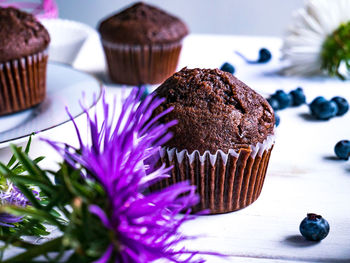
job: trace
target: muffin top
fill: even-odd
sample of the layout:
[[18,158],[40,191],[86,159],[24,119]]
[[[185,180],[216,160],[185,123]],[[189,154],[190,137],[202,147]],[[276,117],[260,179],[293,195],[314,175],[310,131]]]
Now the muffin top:
[[40,52],[46,49],[50,41],[49,34],[42,24],[36,20],[34,16],[30,14],[11,7],[5,8],[0,8],[0,63],[30,55]]
[[100,23],[99,27],[99,31],[103,40],[112,42],[112,43],[135,44],[173,43],[180,40],[188,34],[188,30],[185,24],[177,18],[155,7],[139,2],[124,10],[119,13],[113,15]]
[[184,68],[169,78],[159,87],[155,91],[157,96],[165,98],[165,101],[156,109],[155,114],[159,113],[170,107],[174,108],[171,112],[163,117],[160,121],[165,123],[174,119],[178,119],[178,124],[169,129],[173,134],[173,138],[164,145],[170,148],[176,147],[179,151],[186,149],[191,153],[197,149],[201,154],[208,150],[214,155],[218,149],[226,153],[231,149],[247,148],[250,145],[255,145],[259,142],[263,142],[273,132],[275,119],[273,110],[265,99],[231,74],[217,69],[190,69]]

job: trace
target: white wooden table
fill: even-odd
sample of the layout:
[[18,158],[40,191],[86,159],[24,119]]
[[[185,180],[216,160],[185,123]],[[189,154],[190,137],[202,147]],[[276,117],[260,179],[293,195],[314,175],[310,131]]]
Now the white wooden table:
[[[308,118],[308,106],[303,106],[278,112],[281,118],[281,123],[277,130],[277,136],[266,179],[261,195],[256,202],[243,210],[227,214],[211,216],[203,216],[183,226],[182,231],[189,235],[200,235],[201,237],[186,244],[189,249],[211,251],[227,254],[228,258],[207,257],[208,262],[255,262],[259,263],[272,262],[328,262],[333,263],[350,261],[350,162],[334,160],[334,146],[340,139],[350,139],[350,114],[327,121],[315,121]],[[191,35],[185,41],[179,67],[206,67],[210,68],[219,67],[226,61],[232,63],[236,68],[236,76],[253,88],[266,96],[278,89],[290,90],[302,85],[309,102],[319,94],[329,98],[339,94],[350,101],[350,82],[318,78],[311,79],[285,78],[279,76],[274,72],[280,67],[279,52],[281,40],[274,38],[262,38],[208,35]],[[106,70],[102,51],[97,35],[90,37],[74,64],[76,68],[102,76]],[[331,230],[327,238],[318,243],[305,241],[299,233],[299,224],[308,212],[319,213],[329,221]],[[272,51],[273,60],[266,65],[247,65],[233,51],[239,51],[253,58],[261,47],[267,47]],[[31,155],[36,156],[45,154],[47,157],[42,166],[53,168],[59,159],[56,152],[35,137]],[[45,132],[44,137],[76,144],[75,134],[71,122]],[[121,87],[107,85],[107,96],[110,100],[114,95],[121,96]],[[0,154],[1,160],[6,161],[10,154],[8,149],[1,149]],[[79,117],[78,121],[82,126],[85,118]]]

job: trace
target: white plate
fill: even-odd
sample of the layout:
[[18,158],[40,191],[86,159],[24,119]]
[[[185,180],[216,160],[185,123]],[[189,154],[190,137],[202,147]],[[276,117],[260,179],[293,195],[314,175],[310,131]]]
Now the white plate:
[[72,65],[75,60],[88,37],[95,33],[94,29],[87,25],[77,21],[62,19],[42,19],[41,21],[50,34],[51,41],[49,47],[49,60],[53,61],[67,64]]
[[45,100],[39,105],[30,109],[17,113],[0,117],[0,148],[7,146],[9,142],[27,137],[33,133],[38,133],[52,128],[62,124],[70,120],[65,108],[67,107],[72,115],[76,117],[83,113],[79,102],[83,100],[85,107],[91,107],[95,105],[101,94],[102,86],[97,79],[90,75],[76,70],[68,66],[55,63],[49,63],[47,70],[47,94]]

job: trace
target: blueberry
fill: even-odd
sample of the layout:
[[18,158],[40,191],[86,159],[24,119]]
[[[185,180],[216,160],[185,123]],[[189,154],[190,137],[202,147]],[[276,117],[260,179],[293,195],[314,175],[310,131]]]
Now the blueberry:
[[261,48],[259,51],[259,56],[257,60],[251,60],[247,58],[241,53],[237,51],[234,52],[243,59],[246,63],[251,64],[255,64],[266,63],[271,60],[272,56],[270,51],[266,48]]
[[316,113],[315,113],[316,111],[315,110],[319,105],[321,102],[327,101],[324,97],[320,96],[317,97],[313,100],[309,106],[310,110],[313,116],[314,115],[315,117]]
[[337,104],[333,101],[325,101],[318,103],[314,110],[314,116],[318,119],[323,120],[327,120],[335,116],[338,111],[338,109]]
[[235,69],[233,65],[227,62],[225,62],[221,67],[220,69],[223,71],[228,72],[232,74],[236,73],[235,72]]
[[347,160],[349,159],[350,151],[350,141],[348,140],[341,140],[336,144],[334,149],[336,156],[340,159]]
[[295,106],[299,106],[305,103],[306,102],[306,98],[302,88],[298,87],[297,89],[291,91],[290,94],[292,98],[292,105]]
[[275,111],[279,110],[279,103],[277,99],[273,98],[272,99],[271,97],[267,99],[268,102],[273,109]]
[[304,218],[299,227],[300,233],[308,240],[315,241],[319,241],[323,239],[328,235],[330,228],[328,223],[322,216],[312,213],[308,213],[306,218]]
[[290,95],[286,93],[282,90],[278,90],[270,97],[277,100],[279,104],[279,109],[284,109],[290,106],[292,101],[292,99]]
[[278,127],[280,123],[280,119],[279,115],[275,114],[275,126]]
[[343,116],[349,109],[349,104],[347,100],[345,98],[337,96],[337,97],[332,98],[331,101],[333,101],[337,104],[338,108],[338,111],[336,115],[339,116]]
[[257,61],[257,63],[265,63],[271,60],[272,56],[270,51],[269,50],[265,48],[261,48],[259,51],[259,57]]

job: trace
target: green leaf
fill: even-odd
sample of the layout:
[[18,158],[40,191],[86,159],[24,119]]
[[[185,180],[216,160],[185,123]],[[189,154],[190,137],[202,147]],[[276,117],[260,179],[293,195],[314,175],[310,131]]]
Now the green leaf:
[[30,134],[29,139],[28,141],[24,152],[27,154],[29,153],[29,150],[31,145],[32,139],[32,134],[31,136]]
[[64,230],[64,225],[61,224],[60,219],[54,216],[48,212],[44,210],[35,208],[30,206],[25,207],[7,206],[3,206],[0,210],[17,216],[29,216],[35,219],[42,221],[44,220],[53,225],[57,226],[60,230]]
[[21,163],[31,176],[39,176],[49,184],[52,184],[50,179],[47,176],[44,171],[39,168],[36,163],[31,160],[30,160],[28,156],[13,145],[11,145],[11,147],[16,157]]
[[[32,136],[34,136],[34,133],[32,133],[29,137],[28,141],[26,145],[24,153],[29,154],[29,152],[32,140]],[[11,159],[10,160],[7,165],[9,168],[15,163],[16,159],[15,155],[12,155]],[[18,149],[22,150],[22,147],[18,147]],[[20,165],[18,164],[14,167],[15,169],[17,165]]]
[[53,216],[57,217],[61,217],[60,213],[58,213],[55,209],[51,209],[50,212]]
[[14,164],[17,159],[16,159],[15,155],[12,155],[11,159],[10,160],[7,165],[8,168],[9,166],[9,168]]
[[33,227],[32,232],[31,230],[32,235],[37,236],[45,236],[50,234],[50,232],[46,231],[46,227],[45,229],[42,229],[37,227]]
[[45,159],[45,157],[43,156],[39,156],[41,157],[38,157],[33,160],[35,164],[36,163],[37,164],[38,163]]

